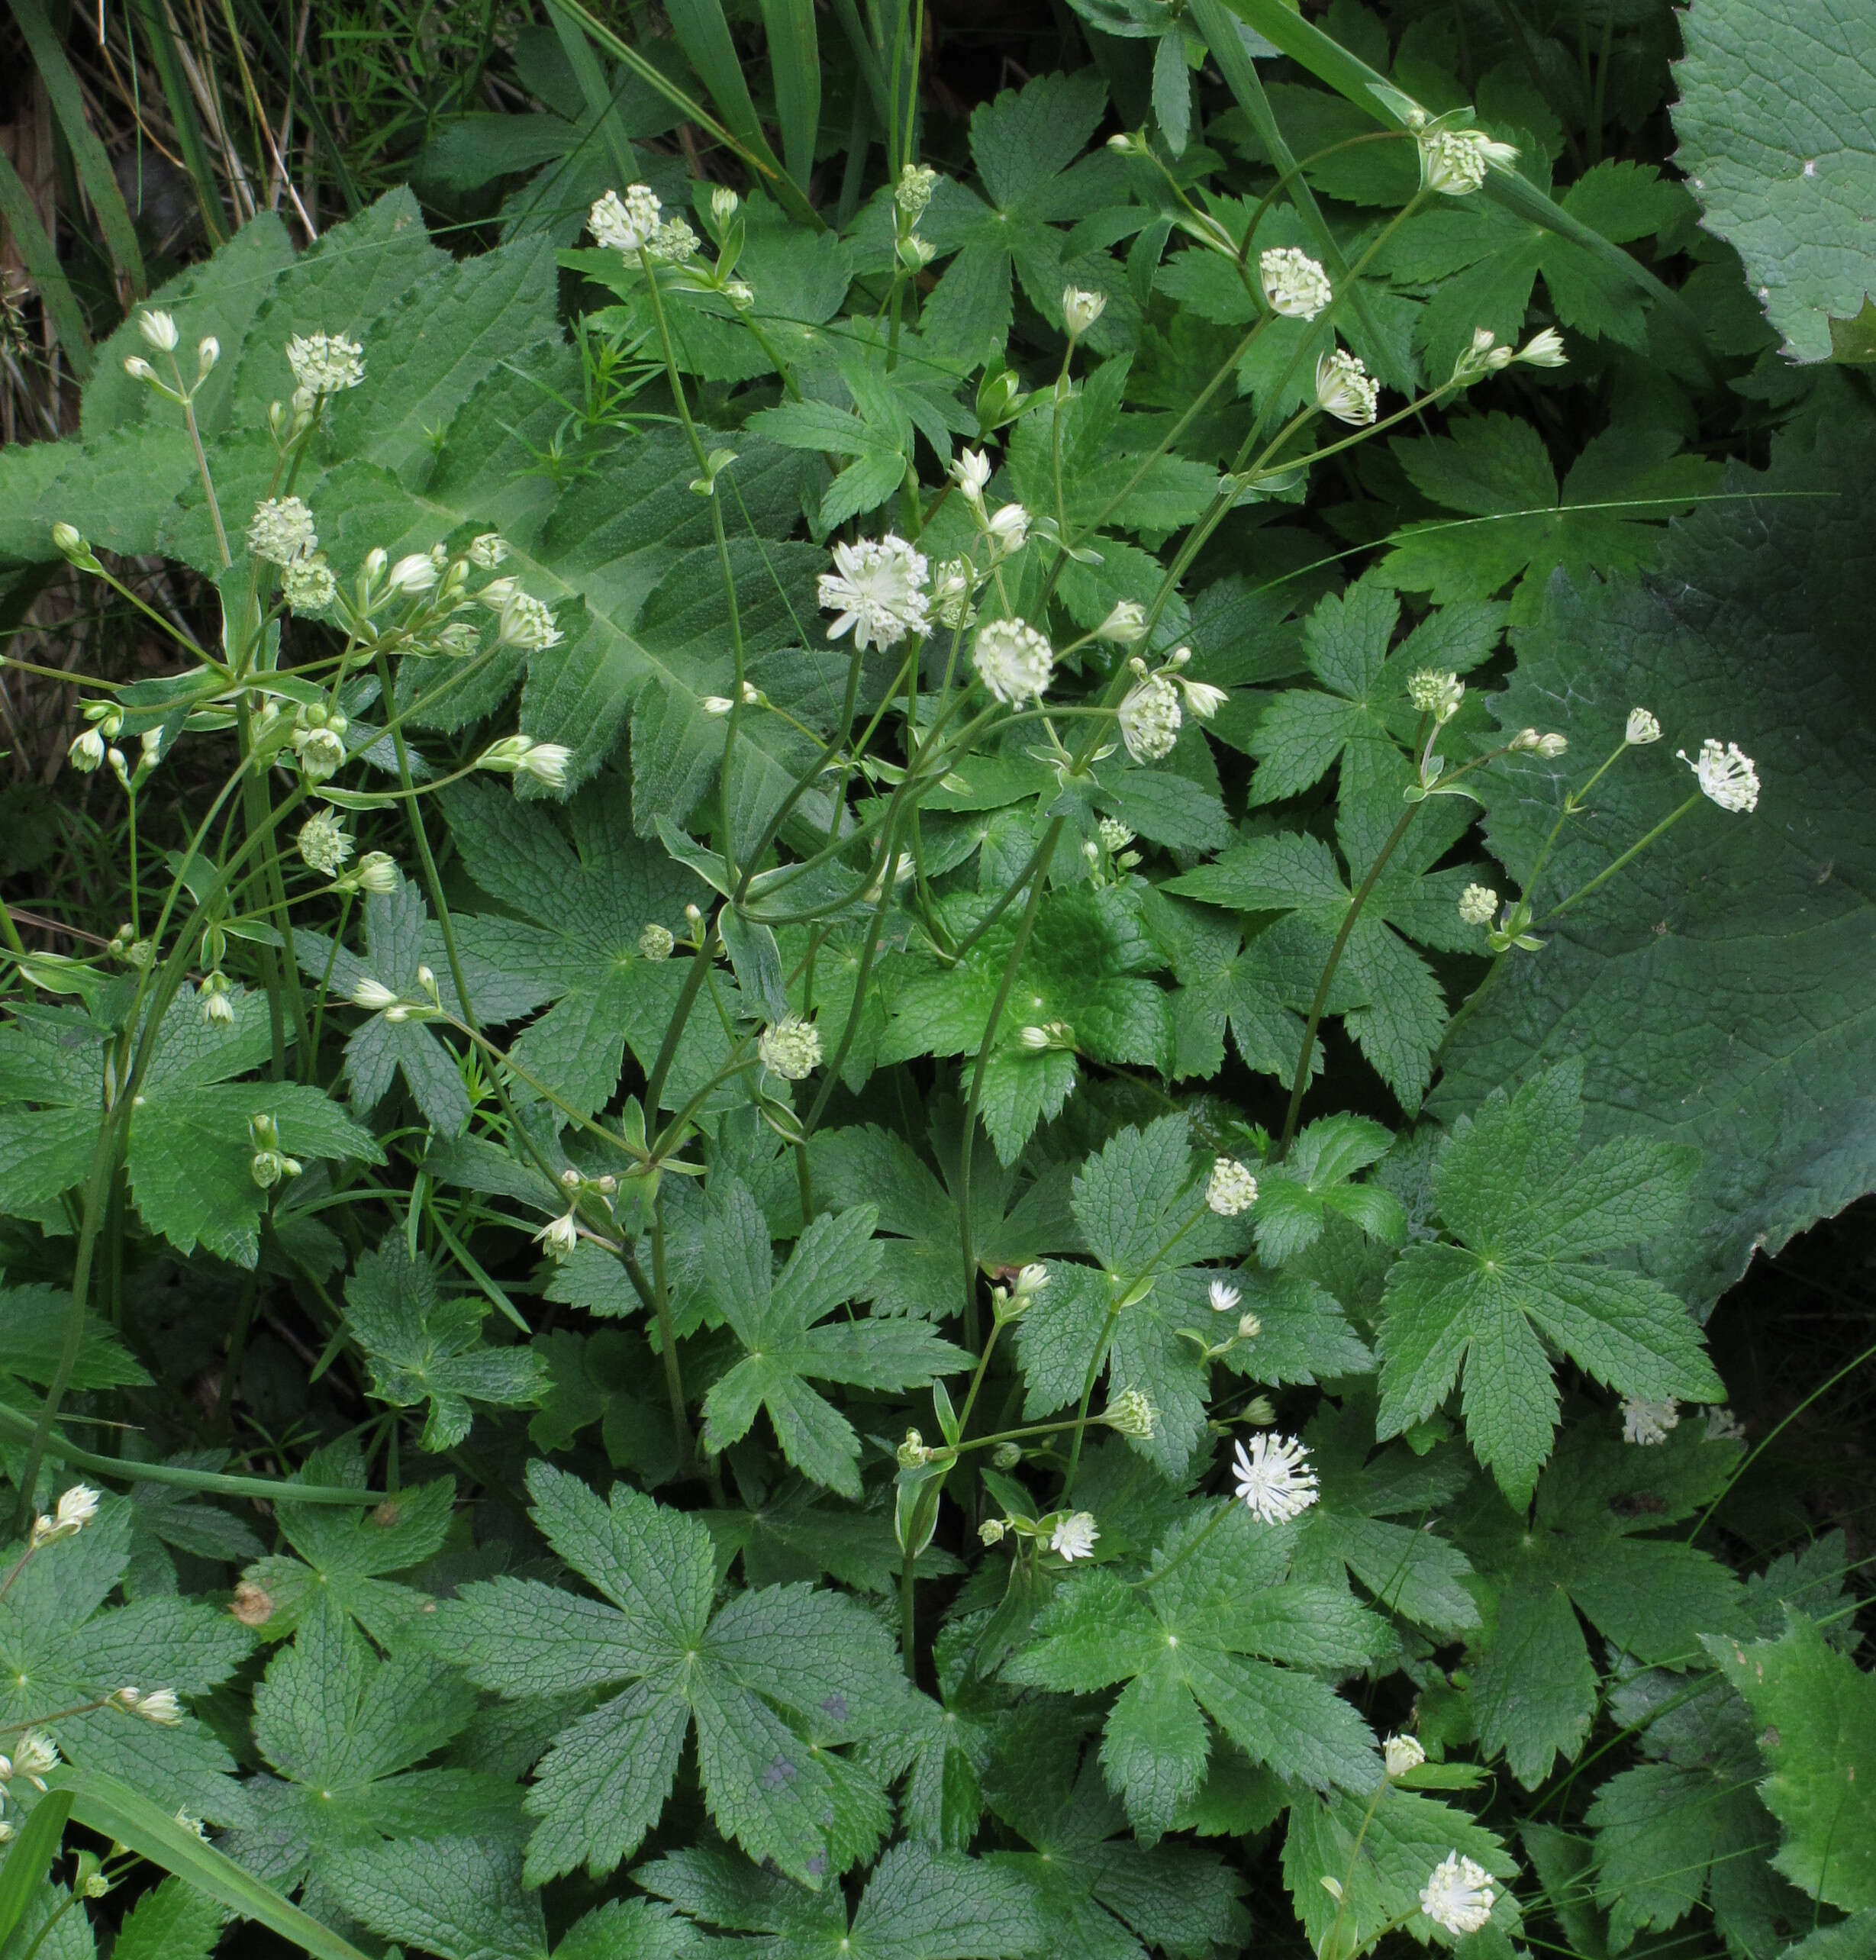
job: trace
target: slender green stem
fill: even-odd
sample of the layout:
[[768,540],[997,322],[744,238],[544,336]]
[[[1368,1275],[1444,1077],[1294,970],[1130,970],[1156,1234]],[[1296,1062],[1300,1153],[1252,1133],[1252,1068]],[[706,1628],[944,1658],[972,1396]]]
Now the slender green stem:
[[1626,866],[1681,819],[1701,802],[1704,793],[1697,790],[1691,797],[1598,874],[1557,904],[1533,924],[1542,925],[1549,924],[1594,891]]
[[1337,969],[1351,934],[1372,892],[1421,804],[1417,802],[1407,804],[1349,906],[1327,956],[1310,1011],[1281,1135],[1272,1159],[1281,1161],[1294,1136],[1302,1103],[1307,1088],[1317,1032]]
[[1075,1436],[1064,1481],[1061,1501],[1066,1505],[1071,1497],[1077,1473],[1094,1387],[1106,1359],[1120,1310],[1117,1297],[1110,1302],[1104,1323],[1088,1365],[1078,1407]]
[[659,1332],[663,1370],[675,1433],[686,1473],[695,1475],[698,1460],[695,1438],[689,1421],[670,1298],[661,1192],[653,1204],[650,1230],[653,1265],[651,1280],[653,1299]]

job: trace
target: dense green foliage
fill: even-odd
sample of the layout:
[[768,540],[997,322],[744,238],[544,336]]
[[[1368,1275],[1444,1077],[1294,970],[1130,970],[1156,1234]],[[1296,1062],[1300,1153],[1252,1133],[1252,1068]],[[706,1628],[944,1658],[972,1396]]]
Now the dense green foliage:
[[1876,7],[1694,2],[1684,21],[1653,0],[1292,11],[1278,0],[1075,0],[1038,60],[959,117],[912,9],[717,3],[411,36],[408,167],[320,122],[341,222],[223,209],[171,33],[146,8],[203,237],[172,276],[142,247],[45,14],[15,0],[115,273],[143,303],[108,318],[7,204],[44,321],[84,385],[75,428],[0,451],[0,556],[15,627],[55,579],[136,650],[82,680],[60,794],[92,882],[11,911],[0,1054],[1,1960],[201,1960],[252,1923],[324,1960],[691,1960],[724,1943],[792,1960],[1210,1960],[1263,1943],[1352,1960],[1379,1946],[1861,1960],[1876,1952],[1876,1691],[1861,1651],[1856,1538],[1739,1496],[1763,1436],[1733,1419],[1707,1316],[1749,1261],[1876,1187],[1867,489],[1876,479],[1865,197],[1876,137]]

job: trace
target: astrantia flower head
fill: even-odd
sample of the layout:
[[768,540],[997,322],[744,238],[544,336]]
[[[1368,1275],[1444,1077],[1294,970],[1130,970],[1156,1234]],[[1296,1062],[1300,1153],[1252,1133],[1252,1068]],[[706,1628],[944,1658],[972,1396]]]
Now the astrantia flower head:
[[354,846],[332,811],[323,809],[316,812],[300,827],[296,841],[299,853],[309,868],[324,876],[334,878],[353,853]]
[[372,851],[363,858],[352,875],[359,888],[371,895],[386,895],[397,890],[402,880],[395,859],[382,851]]
[[1495,141],[1477,129],[1424,131],[1418,139],[1423,184],[1429,191],[1462,196],[1478,191],[1491,165],[1509,167],[1517,155],[1516,147]]
[[1241,1298],[1240,1289],[1223,1278],[1213,1278],[1208,1288],[1208,1302],[1212,1311],[1221,1314],[1228,1313],[1236,1309]]
[[1420,1895],[1420,1910],[1434,1924],[1457,1937],[1479,1932],[1488,1922],[1496,1895],[1489,1874],[1471,1858],[1461,1856],[1455,1850],[1434,1868]]
[[543,650],[559,643],[564,637],[554,624],[554,611],[543,601],[519,589],[511,595],[502,606],[498,617],[498,644],[532,652]]
[[903,168],[894,190],[894,201],[898,208],[911,222],[916,223],[929,205],[938,177],[938,172],[927,165],[907,163]]
[[822,1061],[822,1044],[818,1028],[798,1014],[791,1012],[764,1029],[758,1040],[758,1055],[763,1067],[772,1073],[791,1082],[804,1079]]
[[1217,1158],[1207,1181],[1205,1196],[1208,1208],[1216,1214],[1226,1217],[1236,1216],[1255,1203],[1258,1193],[1257,1181],[1252,1173],[1236,1159],[1223,1156]]
[[311,511],[301,498],[291,496],[265,498],[256,508],[247,533],[248,545],[256,556],[282,566],[315,550],[318,540]]
[[541,1245],[546,1255],[556,1260],[565,1259],[577,1249],[579,1237],[576,1217],[572,1210],[553,1220],[533,1235],[537,1243]]
[[1026,508],[1019,503],[1005,503],[988,521],[985,528],[992,550],[999,557],[1011,556],[1021,550],[1027,540],[1030,520]]
[[1119,1434],[1140,1439],[1151,1439],[1157,1428],[1158,1411],[1149,1396],[1137,1388],[1128,1388],[1110,1400],[1101,1420]]
[[980,504],[991,476],[993,466],[984,450],[964,448],[951,466],[949,473],[967,500],[974,505]]
[[1127,750],[1137,763],[1157,762],[1172,751],[1182,720],[1178,692],[1173,682],[1162,673],[1143,677],[1123,701],[1116,715]]
[[160,1726],[176,1726],[182,1721],[183,1713],[175,1691],[167,1688],[146,1691],[127,1686],[120,1690],[116,1698],[127,1711]]
[[633,184],[623,195],[610,189],[589,208],[588,228],[601,247],[628,253],[637,252],[646,243],[659,223],[661,205],[658,197],[646,184]]
[[1658,721],[1652,714],[1645,708],[1637,707],[1631,709],[1626,720],[1624,737],[1625,743],[1630,746],[1645,746],[1659,741],[1662,732]]
[[1473,926],[1486,926],[1491,923],[1497,907],[1497,894],[1494,889],[1472,882],[1465,888],[1458,902],[1459,914],[1464,923]]
[[350,998],[354,1004],[372,1012],[380,1012],[396,1004],[399,998],[395,991],[377,980],[366,975],[353,983]]
[[1318,1481],[1301,1441],[1272,1434],[1259,1434],[1235,1446],[1233,1464],[1236,1496],[1262,1522],[1273,1526],[1291,1520],[1318,1501]]
[[337,597],[337,582],[324,553],[315,551],[289,562],[282,569],[281,582],[282,594],[289,609],[298,617],[314,617],[328,610]]
[[466,554],[470,564],[479,569],[493,570],[509,556],[509,547],[500,533],[492,531],[479,534],[472,540]]
[[1378,411],[1378,385],[1369,377],[1362,361],[1346,350],[1337,347],[1319,359],[1316,371],[1316,397],[1318,408],[1331,416],[1354,427],[1365,427],[1375,421]]
[[1049,1548],[1069,1563],[1090,1556],[1100,1535],[1093,1514],[1082,1510],[1059,1519],[1052,1533]]
[[1136,644],[1146,633],[1145,608],[1139,601],[1128,599],[1117,601],[1100,625],[1094,629],[1094,637],[1103,642],[1123,646]]
[[62,1493],[54,1509],[54,1526],[63,1536],[74,1535],[96,1518],[101,1500],[97,1489],[80,1482],[69,1487]]
[[344,764],[347,756],[342,734],[330,726],[297,731],[293,739],[302,772],[309,782],[317,783],[329,780]]
[[487,747],[473,766],[497,772],[526,775],[552,788],[564,788],[572,751],[563,744],[537,742],[524,735],[502,738]]
[[930,608],[932,617],[947,629],[960,630],[972,624],[977,614],[971,602],[973,587],[971,569],[965,559],[959,558],[942,561],[933,567],[930,577]]
[[1176,682],[1187,707],[1201,720],[1210,720],[1230,698],[1226,691],[1210,684],[1188,680],[1181,676]]
[[1136,833],[1116,817],[1104,817],[1099,820],[1098,827],[1101,843],[1111,853],[1118,853],[1135,841]]
[[1331,302],[1333,285],[1321,264],[1296,247],[1275,247],[1264,251],[1259,260],[1262,290],[1273,312],[1281,317],[1313,320]]
[[21,1736],[11,1759],[11,1774],[21,1777],[43,1792],[46,1787],[43,1778],[58,1767],[60,1759],[57,1744],[50,1733],[43,1729],[31,1729]]
[[1566,364],[1568,358],[1561,335],[1553,327],[1540,330],[1517,353],[1516,358],[1521,363],[1547,368],[1557,368]]
[[1676,754],[1694,771],[1700,791],[1723,809],[1739,814],[1755,810],[1761,785],[1754,764],[1735,742],[1723,744],[1713,737],[1704,740],[1697,758],[1689,758],[1683,750]]
[[1669,1433],[1677,1426],[1680,1419],[1678,1402],[1672,1397],[1660,1401],[1633,1397],[1624,1399],[1622,1407],[1624,1441],[1642,1446],[1656,1446],[1665,1443]]
[[1107,302],[1105,294],[1070,285],[1064,289],[1062,302],[1065,329],[1071,340],[1078,340],[1088,331],[1104,312]]
[[1465,686],[1452,672],[1426,669],[1416,672],[1409,678],[1407,691],[1411,705],[1423,713],[1432,714],[1442,724],[1456,712],[1464,698]]
[[1397,1779],[1425,1762],[1425,1750],[1414,1737],[1397,1735],[1387,1738],[1383,1745],[1384,1763],[1387,1776],[1391,1780]]
[[1029,1298],[1045,1289],[1050,1284],[1050,1276],[1046,1265],[1041,1262],[1031,1262],[1023,1265],[1017,1273],[1012,1291],[1014,1297],[1020,1298]]
[[696,256],[699,240],[693,228],[683,218],[674,218],[661,222],[646,241],[644,249],[647,256],[656,262],[680,264]]
[[1734,1416],[1729,1408],[1722,1405],[1710,1405],[1702,1410],[1707,1439],[1710,1441],[1742,1441],[1746,1435],[1744,1426]]
[[73,740],[68,750],[69,765],[77,772],[87,775],[95,772],[103,763],[106,751],[106,742],[97,727],[92,726],[81,731]]
[[836,570],[818,579],[818,596],[821,608],[838,614],[827,630],[830,640],[853,630],[856,649],[895,646],[910,633],[923,637],[930,630],[928,605],[923,588],[929,566],[924,556],[896,534],[888,533],[881,539],[836,543],[832,552]]
[[362,345],[340,334],[316,334],[292,337],[286,345],[286,356],[299,386],[314,395],[332,395],[359,385],[364,376]]
[[650,961],[662,962],[670,956],[675,946],[675,936],[667,927],[657,922],[650,922],[641,930],[637,943],[641,956]]
[[173,352],[179,343],[179,330],[172,314],[160,310],[143,310],[137,315],[139,331],[147,344],[160,351]]
[[398,559],[392,566],[387,577],[391,591],[420,597],[435,589],[439,580],[439,569],[431,555],[427,552],[408,554]]
[[1054,654],[1046,637],[1020,618],[988,621],[978,631],[972,656],[976,671],[988,691],[1007,706],[1018,707],[1031,700],[1040,700],[1052,680]]

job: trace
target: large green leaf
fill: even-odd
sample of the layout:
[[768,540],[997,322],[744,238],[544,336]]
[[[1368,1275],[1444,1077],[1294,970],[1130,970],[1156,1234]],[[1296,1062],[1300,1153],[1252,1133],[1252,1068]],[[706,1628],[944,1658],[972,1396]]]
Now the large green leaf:
[[1736,740],[1755,757],[1764,788],[1755,814],[1732,814],[1704,802],[1641,858],[1545,932],[1542,952],[1513,956],[1454,1041],[1432,1107],[1448,1117],[1546,1061],[1582,1056],[1589,1143],[1634,1134],[1694,1143],[1702,1152],[1685,1228],[1650,1248],[1644,1262],[1672,1289],[1696,1304],[1716,1298],[1761,1246],[1775,1252],[1793,1234],[1876,1186],[1876,1125],[1865,1088],[1876,1065],[1876,982],[1869,959],[1876,862],[1876,760],[1863,642],[1875,585],[1865,511],[1876,474],[1876,438],[1826,433],[1811,456],[1787,440],[1763,475],[1733,466],[1728,498],[1676,524],[1658,574],[1634,585],[1551,586],[1541,623],[1520,637],[1517,670],[1495,707],[1507,730],[1535,723],[1571,738],[1569,765],[1517,756],[1479,776],[1493,849],[1521,882],[1554,822],[1564,787],[1618,743],[1631,704],[1652,708],[1667,737],[1623,758],[1597,787],[1592,811],[1571,822],[1533,899],[1539,916],[1610,863],[1691,792],[1693,781],[1673,753],[1710,736]]
[[1697,0],[1680,18],[1687,54],[1675,70],[1682,94],[1672,116],[1681,147],[1675,159],[1704,208],[1705,224],[1739,250],[1749,282],[1789,353],[1802,360],[1828,359],[1833,350],[1833,321],[1847,321],[1862,311],[1874,282],[1867,217],[1876,192],[1876,13],[1865,5],[1821,5],[1817,0]]

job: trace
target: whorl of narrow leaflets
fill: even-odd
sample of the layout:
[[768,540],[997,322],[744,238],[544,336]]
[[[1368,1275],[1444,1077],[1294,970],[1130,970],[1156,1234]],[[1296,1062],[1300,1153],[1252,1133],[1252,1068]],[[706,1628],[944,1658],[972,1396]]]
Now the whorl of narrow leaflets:
[[1307,1451],[1299,1439],[1261,1433],[1235,1446],[1232,1465],[1236,1497],[1265,1524],[1275,1525],[1288,1522],[1318,1501],[1318,1477],[1310,1464]]
[[1420,1895],[1420,1910],[1436,1925],[1456,1937],[1478,1933],[1488,1923],[1497,1895],[1489,1874],[1471,1858],[1452,1852],[1434,1868]]

